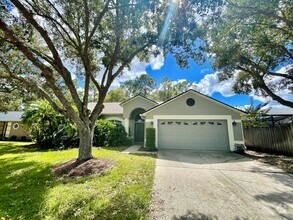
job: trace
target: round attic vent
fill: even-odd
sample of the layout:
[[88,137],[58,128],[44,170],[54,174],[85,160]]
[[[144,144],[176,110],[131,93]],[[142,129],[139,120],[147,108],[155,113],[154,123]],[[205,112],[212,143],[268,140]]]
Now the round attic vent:
[[16,122],[13,126],[13,129],[16,130],[19,128],[19,124],[17,123]]
[[189,106],[194,106],[195,104],[195,100],[193,98],[189,98],[186,100],[186,104]]

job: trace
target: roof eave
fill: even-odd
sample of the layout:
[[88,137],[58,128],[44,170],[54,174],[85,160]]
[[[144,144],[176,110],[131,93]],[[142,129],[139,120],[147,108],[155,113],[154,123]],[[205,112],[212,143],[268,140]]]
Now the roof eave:
[[210,99],[215,102],[224,106],[225,107],[237,112],[241,115],[247,115],[247,113],[234,107],[222,102],[217,100],[213,98],[196,91],[192,89],[190,89],[186,91],[166,101],[150,109],[141,115],[146,116],[147,113],[152,111],[158,108],[159,108],[165,104],[172,101],[189,92],[193,92],[193,93],[201,95],[206,98]]
[[131,101],[132,101],[137,98],[140,97],[144,99],[157,105],[158,103],[152,100],[141,95],[137,95],[125,101],[120,103],[119,105],[123,107],[125,104]]

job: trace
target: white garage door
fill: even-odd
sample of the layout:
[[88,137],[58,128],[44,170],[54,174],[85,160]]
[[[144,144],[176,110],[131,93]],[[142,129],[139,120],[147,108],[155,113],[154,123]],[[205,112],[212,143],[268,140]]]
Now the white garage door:
[[227,124],[226,120],[158,120],[158,149],[185,149],[208,150],[229,150],[229,144]]

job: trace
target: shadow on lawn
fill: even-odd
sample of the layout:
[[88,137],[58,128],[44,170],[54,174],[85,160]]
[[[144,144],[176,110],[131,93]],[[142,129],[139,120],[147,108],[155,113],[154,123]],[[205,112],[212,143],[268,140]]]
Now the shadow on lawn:
[[0,202],[0,217],[10,219],[33,219],[37,218],[37,214],[41,206],[47,189],[52,186],[51,182],[53,178],[50,171],[51,167],[45,164],[38,163],[34,162],[21,161],[25,158],[22,156],[16,156],[16,157],[0,159],[0,189],[1,193]]
[[[40,150],[38,149],[37,149],[35,144],[30,142],[25,143],[21,142],[17,143],[18,142],[0,142],[0,156],[1,156],[5,154],[16,154],[28,152],[35,152]],[[20,144],[22,145],[19,145]]]

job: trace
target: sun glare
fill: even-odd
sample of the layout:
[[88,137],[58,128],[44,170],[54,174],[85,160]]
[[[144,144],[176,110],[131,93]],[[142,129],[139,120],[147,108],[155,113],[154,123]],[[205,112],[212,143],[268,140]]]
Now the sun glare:
[[159,44],[163,44],[166,39],[166,35],[167,35],[170,24],[173,17],[176,11],[178,4],[178,0],[172,0],[169,7],[167,16],[166,17],[164,25],[160,34],[159,40]]

